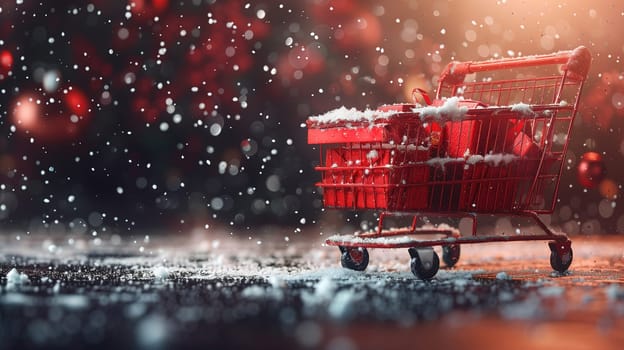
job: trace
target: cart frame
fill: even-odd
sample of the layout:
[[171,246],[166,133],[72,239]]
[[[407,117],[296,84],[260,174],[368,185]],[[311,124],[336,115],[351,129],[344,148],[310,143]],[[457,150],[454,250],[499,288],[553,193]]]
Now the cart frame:
[[[315,168],[324,174],[323,180],[317,184],[324,192],[326,206],[353,209],[376,209],[381,211],[376,229],[368,232],[330,236],[325,244],[340,247],[342,266],[356,270],[364,270],[368,264],[368,248],[407,248],[411,257],[410,266],[413,273],[423,279],[433,278],[439,267],[439,259],[432,247],[441,245],[445,264],[452,268],[459,259],[461,244],[543,240],[549,241],[551,267],[558,272],[566,272],[572,261],[571,241],[565,234],[553,232],[540,218],[539,214],[550,214],[554,211],[573,122],[578,109],[579,100],[591,60],[590,52],[582,46],[573,50],[544,55],[501,59],[478,62],[450,62],[440,76],[434,104],[456,97],[474,104],[462,108],[461,122],[444,115],[441,121],[439,110],[450,114],[455,110],[439,109],[432,115],[427,114],[428,109],[402,105],[388,106],[379,109],[386,112],[395,110],[394,114],[384,114],[372,123],[368,120],[368,128],[353,128],[354,120],[324,124],[313,118],[308,119],[309,142],[320,144],[321,162],[327,162]],[[444,151],[456,157],[445,158],[441,171],[433,168],[432,159],[423,159],[426,155],[416,155],[419,149],[388,140],[393,125],[416,125],[401,129],[402,133],[420,141],[426,133],[418,124],[430,125],[443,122],[448,143]],[[529,218],[543,232],[506,235],[478,235],[478,218],[480,214]],[[509,73],[521,68],[552,66],[561,65],[558,75],[543,76],[520,74],[511,78],[465,81],[474,73],[502,71]],[[441,227],[417,227],[421,217],[469,218],[473,223],[470,236],[462,236],[456,229]],[[470,157],[470,148],[482,150],[476,159],[481,160],[493,155],[491,149],[512,149],[517,154],[509,168],[484,165],[476,166]],[[365,160],[392,148],[387,164],[357,164],[329,154],[333,152],[343,157]],[[386,217],[412,216],[410,227],[383,229]],[[394,171],[401,174],[409,172],[411,178],[426,179],[417,183],[393,180]],[[460,175],[450,176],[446,168],[448,161],[461,163],[452,169]],[[432,101],[423,90],[414,88],[414,96],[420,95],[428,105]],[[532,136],[524,139],[517,136],[528,129]],[[509,134],[515,136],[512,146],[508,145]],[[465,147],[467,154],[462,162],[461,152]],[[337,157],[339,164],[326,164]],[[395,163],[396,153],[404,159]],[[435,188],[439,188],[437,196],[430,192]],[[480,174],[471,178],[466,173]],[[521,162],[514,169],[513,162]],[[463,148],[452,149],[456,144]],[[367,176],[378,180],[368,181]],[[488,177],[488,171],[496,174]]]

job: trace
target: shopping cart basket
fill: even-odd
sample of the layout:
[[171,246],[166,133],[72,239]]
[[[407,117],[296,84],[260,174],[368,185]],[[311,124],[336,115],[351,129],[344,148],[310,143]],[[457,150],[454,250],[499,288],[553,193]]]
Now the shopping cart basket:
[[[385,105],[375,110],[360,111],[344,107],[307,119],[308,143],[319,145],[321,157],[318,169],[323,177],[317,185],[322,191],[325,208],[372,209],[380,211],[377,228],[371,231],[329,237],[325,243],[340,248],[342,265],[348,269],[365,270],[369,260],[367,248],[409,248],[411,272],[423,279],[431,279],[439,270],[439,257],[432,247],[441,245],[444,263],[451,268],[460,258],[460,245],[471,243],[547,240],[551,251],[550,264],[555,271],[566,272],[572,261],[571,242],[565,234],[554,233],[540,218],[540,214],[553,214],[571,129],[578,107],[579,97],[592,59],[585,46],[573,50],[544,55],[500,59],[477,62],[452,62],[444,69],[439,78],[436,96],[432,101],[422,89],[414,89],[414,104]],[[498,234],[477,234],[479,214],[528,218],[540,228],[538,233],[519,232]],[[435,217],[470,218],[472,225],[471,235],[461,235],[458,229],[445,225],[423,225],[419,223]],[[402,228],[386,228],[384,223],[388,217],[407,217],[412,223]]]

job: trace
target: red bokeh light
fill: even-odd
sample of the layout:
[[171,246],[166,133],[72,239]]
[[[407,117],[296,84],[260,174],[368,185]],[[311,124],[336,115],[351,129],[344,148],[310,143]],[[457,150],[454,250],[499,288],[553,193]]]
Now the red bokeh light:
[[342,29],[337,29],[334,34],[338,45],[344,49],[349,50],[377,45],[382,40],[382,34],[381,25],[377,17],[367,12],[361,12],[354,15],[348,20]]
[[76,88],[71,89],[73,90],[68,91],[65,95],[64,101],[70,113],[74,114],[80,117],[86,117],[90,109],[90,105],[87,96],[81,91]]
[[4,51],[0,51],[0,80],[4,79],[8,74],[11,71],[13,63],[13,58],[12,53],[6,50],[2,50]]
[[581,115],[586,123],[590,125],[595,125],[601,128],[607,128],[611,126],[613,117],[624,118],[624,82],[622,74],[616,71],[612,71],[603,73],[601,78],[588,92],[584,98]]
[[577,177],[580,184],[586,188],[594,188],[606,177],[606,168],[601,155],[595,152],[587,152],[581,156],[581,160],[578,165],[577,170]]
[[75,88],[65,93],[60,92],[43,96],[37,93],[24,93],[16,97],[13,107],[11,117],[17,131],[46,142],[74,141],[81,133],[81,129],[87,124],[89,111],[89,103],[85,94]]
[[169,4],[169,0],[130,0],[129,3],[132,12],[137,14],[141,14],[146,12],[150,15],[159,14],[166,10]]
[[382,27],[378,17],[361,8],[355,1],[349,0],[347,1],[332,1],[328,2],[320,1],[311,6],[311,12],[315,20],[328,26],[333,29],[333,35],[337,47],[345,51],[348,51],[361,48],[367,48],[378,44],[382,38]]
[[40,111],[40,106],[36,102],[34,97],[26,94],[25,94],[16,99],[13,111],[13,121],[16,125],[18,129],[31,130],[36,129],[37,121],[41,112]]

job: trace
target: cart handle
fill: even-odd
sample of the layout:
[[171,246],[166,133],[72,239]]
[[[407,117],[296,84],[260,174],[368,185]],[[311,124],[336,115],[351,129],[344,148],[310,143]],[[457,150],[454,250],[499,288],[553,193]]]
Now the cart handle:
[[432,101],[428,94],[424,89],[420,88],[417,87],[412,90],[412,97],[414,105],[418,105],[419,104],[418,100],[418,96],[420,95],[424,101],[427,106],[431,105]]
[[471,61],[463,62],[454,61],[449,63],[441,74],[439,81],[440,85],[450,85],[461,84],[464,80],[466,75],[472,73],[487,71],[536,66],[554,64],[563,64],[562,71],[567,72],[570,78],[581,81],[585,79],[589,70],[591,59],[591,54],[587,48],[582,45],[573,50],[562,51],[555,53],[543,55],[539,55],[474,62]]

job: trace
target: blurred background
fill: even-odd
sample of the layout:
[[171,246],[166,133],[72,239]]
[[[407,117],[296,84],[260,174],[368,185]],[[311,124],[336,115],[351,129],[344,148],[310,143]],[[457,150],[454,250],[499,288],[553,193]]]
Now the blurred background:
[[[624,168],[620,166],[624,158],[624,76],[622,72],[624,5],[617,1],[517,1],[493,0],[459,1],[445,0],[353,1],[304,0],[300,1],[135,0],[47,1],[13,0],[0,3],[0,228],[36,231],[127,234],[139,229],[163,229],[172,233],[224,225],[236,230],[251,230],[261,225],[283,225],[298,230],[317,223],[323,213],[320,193],[314,188],[318,150],[306,143],[305,118],[342,106],[363,108],[408,100],[412,89],[419,86],[433,93],[438,74],[450,60],[477,60],[554,52],[586,45],[592,52],[594,59],[574,128],[558,206],[550,221],[570,234],[624,233],[624,209],[620,197]],[[590,184],[579,179],[577,168],[583,154],[594,151],[600,155],[598,162],[607,172]]]

